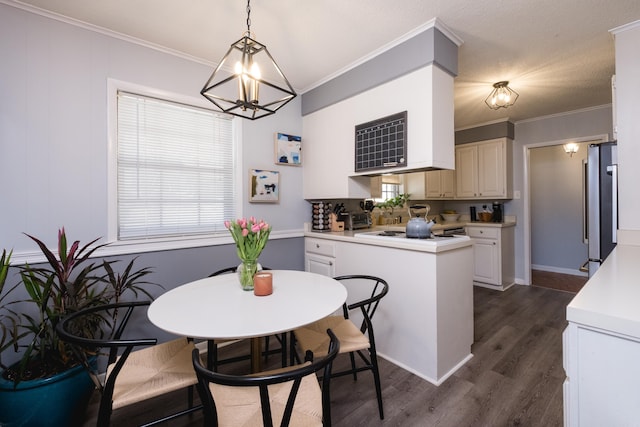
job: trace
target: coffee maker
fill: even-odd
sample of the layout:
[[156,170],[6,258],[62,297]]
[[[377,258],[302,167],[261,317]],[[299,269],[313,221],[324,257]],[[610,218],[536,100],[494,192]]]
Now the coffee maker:
[[499,223],[503,222],[503,205],[502,203],[494,202],[492,206],[492,212],[493,210],[492,218],[492,222]]

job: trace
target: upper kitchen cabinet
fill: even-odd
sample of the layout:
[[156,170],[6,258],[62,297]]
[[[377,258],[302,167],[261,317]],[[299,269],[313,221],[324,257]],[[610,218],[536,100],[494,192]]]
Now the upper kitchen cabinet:
[[512,199],[512,141],[507,138],[500,138],[456,146],[456,178],[456,199]]
[[447,200],[454,199],[455,193],[455,171],[451,170],[433,170],[433,171],[409,173],[405,175],[405,192],[410,194],[411,199],[416,200],[432,200],[443,199]]
[[455,195],[455,171],[451,170],[437,170],[425,172],[425,179],[426,193],[425,195],[427,199],[453,199]]
[[[371,198],[371,177],[387,173],[401,173],[434,169],[453,169],[455,165],[453,87],[453,79],[457,72],[457,48],[459,44],[448,30],[440,28],[436,19],[434,26],[324,84],[304,94],[302,99],[304,164],[303,169],[303,195],[305,199],[348,198]],[[406,145],[405,166],[392,166],[387,162],[377,162],[383,166],[356,172],[355,131],[357,126],[405,112],[406,116],[403,126]],[[381,137],[365,155],[384,159],[385,142]],[[358,160],[362,162],[364,153],[358,153]]]

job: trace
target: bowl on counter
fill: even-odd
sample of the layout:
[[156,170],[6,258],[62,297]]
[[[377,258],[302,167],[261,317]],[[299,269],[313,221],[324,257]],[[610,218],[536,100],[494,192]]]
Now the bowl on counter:
[[442,218],[443,218],[445,222],[457,222],[460,216],[461,215],[457,213],[453,214],[440,214]]
[[493,217],[492,213],[490,212],[480,212],[477,214],[480,221],[483,222],[491,222]]

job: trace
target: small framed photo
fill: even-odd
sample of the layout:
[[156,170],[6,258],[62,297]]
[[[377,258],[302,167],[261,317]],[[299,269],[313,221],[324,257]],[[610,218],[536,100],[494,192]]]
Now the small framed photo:
[[273,171],[252,169],[250,170],[249,189],[249,202],[278,203],[280,191],[279,188],[279,171]]
[[280,165],[286,165],[299,166],[302,164],[301,137],[282,133],[276,133],[275,138],[275,164]]

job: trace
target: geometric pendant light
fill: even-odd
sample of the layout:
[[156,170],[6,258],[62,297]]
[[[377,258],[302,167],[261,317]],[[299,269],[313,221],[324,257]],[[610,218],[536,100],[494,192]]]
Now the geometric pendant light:
[[512,105],[514,105],[519,95],[519,94],[512,89],[508,85],[509,81],[500,81],[493,85],[494,88],[487,98],[485,99],[485,103],[491,108],[495,110],[502,108],[506,108]]
[[250,0],[247,0],[247,30],[241,39],[233,43],[212,74],[202,89],[201,94],[214,104],[220,111],[248,119],[253,120],[273,114],[292,99],[296,97],[296,93],[268,51],[266,46],[255,40],[250,30]]

